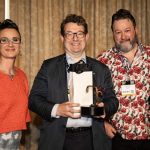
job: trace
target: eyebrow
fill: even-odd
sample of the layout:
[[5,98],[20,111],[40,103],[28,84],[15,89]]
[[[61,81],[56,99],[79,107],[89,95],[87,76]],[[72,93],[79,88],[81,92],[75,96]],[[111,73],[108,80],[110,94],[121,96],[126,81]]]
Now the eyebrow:
[[[8,37],[4,36],[2,37],[0,37],[1,38],[7,38],[10,39]],[[19,38],[21,37],[13,36],[15,37],[11,37],[14,38]]]
[[79,32],[83,32],[85,31],[80,31],[82,30],[76,32],[70,31],[64,31],[66,32],[70,32],[75,33]]

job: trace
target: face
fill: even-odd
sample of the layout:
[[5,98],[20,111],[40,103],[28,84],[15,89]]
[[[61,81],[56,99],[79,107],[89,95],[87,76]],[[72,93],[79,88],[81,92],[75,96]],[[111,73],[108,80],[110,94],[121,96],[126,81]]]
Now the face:
[[84,27],[82,25],[78,25],[75,23],[67,23],[65,26],[64,30],[65,32],[65,37],[61,36],[61,38],[64,44],[64,46],[66,53],[70,54],[72,56],[81,56],[85,50],[86,42],[88,38],[88,34],[84,34]]
[[19,54],[20,48],[20,37],[18,32],[14,29],[11,29],[7,28],[0,31],[0,41],[1,39],[0,46],[0,55],[1,59],[15,59],[18,54]]
[[127,53],[132,50],[135,46],[138,40],[137,35],[137,29],[134,27],[132,22],[128,19],[120,19],[122,20],[118,20],[114,21],[113,28],[113,36],[115,43],[117,49],[122,52]]

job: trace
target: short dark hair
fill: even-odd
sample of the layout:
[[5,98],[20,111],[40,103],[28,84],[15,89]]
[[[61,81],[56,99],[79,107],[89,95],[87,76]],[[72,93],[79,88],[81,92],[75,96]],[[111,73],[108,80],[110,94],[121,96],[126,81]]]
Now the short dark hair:
[[75,14],[70,14],[66,16],[66,17],[62,22],[60,27],[61,29],[61,35],[64,36],[65,32],[64,30],[65,26],[67,23],[72,23],[70,22],[75,23],[84,27],[84,33],[87,34],[88,32],[88,26],[85,19],[81,16],[79,16]]
[[2,31],[2,30],[7,28],[11,29],[15,29],[19,34],[19,35],[21,39],[21,35],[18,27],[16,23],[9,19],[6,19],[2,22],[0,22],[0,31]]
[[129,10],[123,9],[119,9],[116,13],[114,13],[112,17],[111,28],[113,32],[113,27],[114,21],[124,19],[128,19],[132,21],[130,22],[132,22],[134,27],[136,27],[136,23],[135,19],[132,14],[131,14]]

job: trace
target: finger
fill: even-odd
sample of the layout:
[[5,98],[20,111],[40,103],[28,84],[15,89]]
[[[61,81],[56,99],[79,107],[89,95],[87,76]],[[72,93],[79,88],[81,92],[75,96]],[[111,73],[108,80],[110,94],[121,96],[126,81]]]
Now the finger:
[[72,103],[72,101],[69,105],[72,107],[79,107],[81,105],[78,103]]
[[112,127],[111,129],[110,136],[112,139],[116,134],[118,132],[116,132],[115,128]]
[[111,138],[113,138],[115,135],[113,132],[108,136]]
[[115,134],[110,128],[110,130],[106,130],[106,134],[111,138],[112,138],[116,135]]
[[104,103],[102,102],[96,104],[98,105],[96,106],[100,107],[104,107]]
[[112,127],[112,131],[115,135],[116,133],[117,132],[115,128]]
[[73,113],[72,119],[73,118],[80,118],[81,116],[81,114],[79,113]]
[[76,119],[74,118],[80,118],[81,117],[80,113],[74,113],[68,112],[67,114],[67,118],[68,117]]
[[81,107],[77,106],[79,107],[72,107],[73,112],[75,113],[79,113],[81,111]]

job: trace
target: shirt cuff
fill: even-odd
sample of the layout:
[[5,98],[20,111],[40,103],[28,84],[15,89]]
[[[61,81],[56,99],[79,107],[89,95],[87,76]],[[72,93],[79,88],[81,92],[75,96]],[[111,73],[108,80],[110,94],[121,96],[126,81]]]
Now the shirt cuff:
[[56,115],[59,104],[55,104],[53,108],[52,107],[51,117],[57,118],[61,117]]

